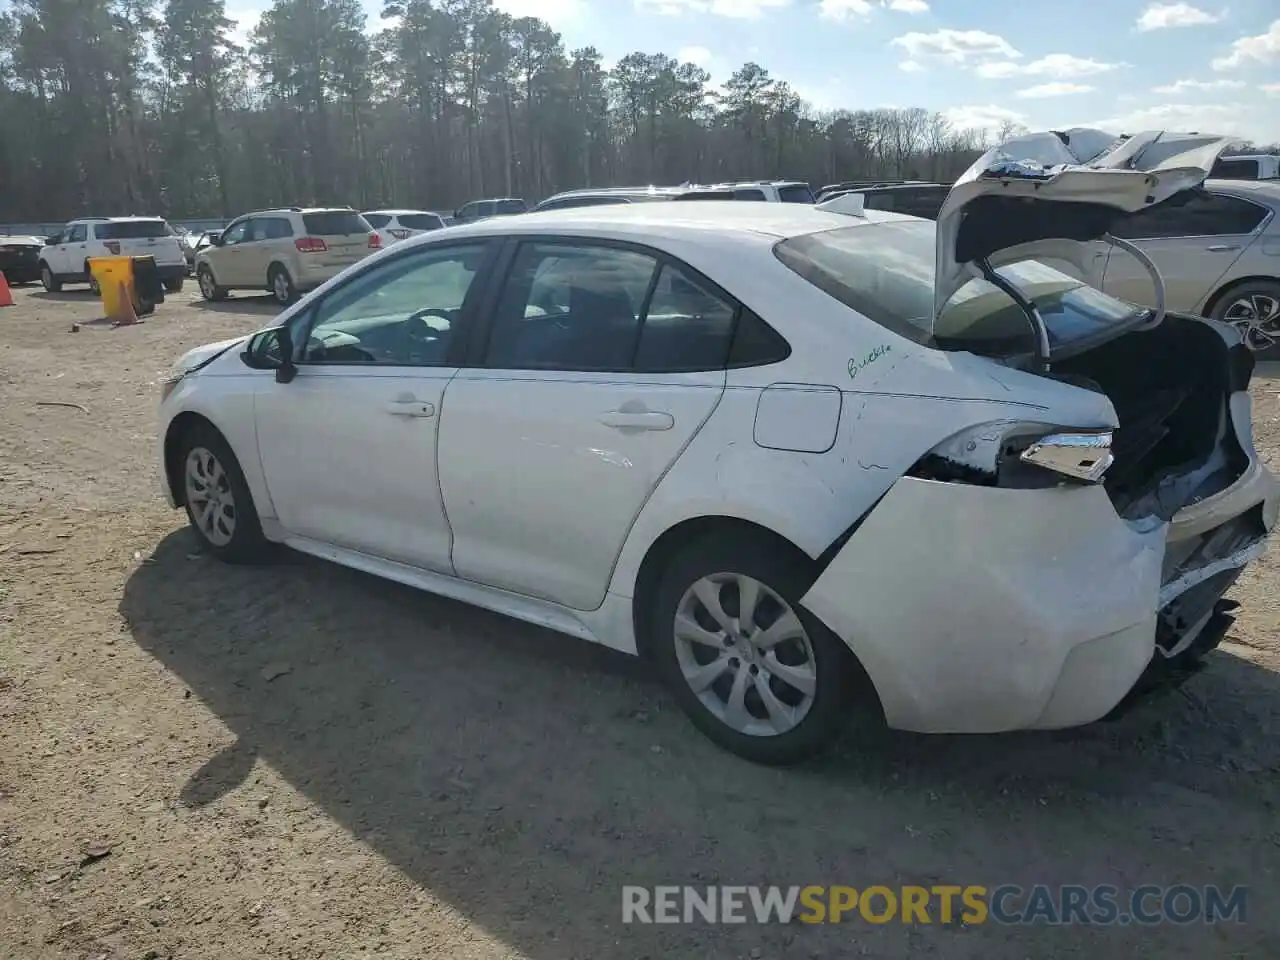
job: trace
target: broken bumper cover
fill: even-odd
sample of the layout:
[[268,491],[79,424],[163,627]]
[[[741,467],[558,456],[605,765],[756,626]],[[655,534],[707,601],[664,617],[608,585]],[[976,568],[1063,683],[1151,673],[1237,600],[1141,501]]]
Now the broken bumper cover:
[[[1125,698],[1151,662],[1154,651],[1168,525],[1156,521],[1144,525],[1121,520],[1101,486],[1064,486],[1047,489],[1005,489],[902,477],[874,509],[801,601],[849,645],[873,680],[889,726],[921,732],[976,733],[1075,726],[1101,719]],[[1274,499],[1274,484],[1267,473],[1264,494]]]

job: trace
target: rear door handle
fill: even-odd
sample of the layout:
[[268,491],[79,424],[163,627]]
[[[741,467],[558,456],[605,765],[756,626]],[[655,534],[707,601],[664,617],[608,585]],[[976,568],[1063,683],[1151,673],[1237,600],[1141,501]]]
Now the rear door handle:
[[1240,249],[1239,245],[1223,244],[1217,244],[1215,245],[1211,245],[1206,248],[1208,252],[1225,252],[1234,251]]
[[398,400],[388,402],[384,407],[385,412],[397,416],[417,418],[429,418],[434,416],[435,412],[434,405],[430,403],[416,400]]
[[653,411],[631,411],[615,410],[602,413],[598,419],[603,425],[622,430],[638,430],[663,431],[671,429],[674,425],[674,417],[669,413]]

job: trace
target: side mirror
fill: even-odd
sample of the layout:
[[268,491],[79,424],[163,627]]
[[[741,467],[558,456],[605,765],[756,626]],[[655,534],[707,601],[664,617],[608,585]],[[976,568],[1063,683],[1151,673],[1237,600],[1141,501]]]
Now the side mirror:
[[208,238],[209,243],[214,246],[221,247],[223,244],[223,239],[221,234],[210,234]]
[[48,246],[58,245],[61,241],[61,235],[53,235],[45,238],[45,244]]
[[242,361],[248,366],[254,369],[275,371],[275,378],[278,383],[290,383],[296,375],[297,370],[293,360],[293,350],[291,336],[287,326],[281,326],[260,332],[251,338],[241,356]]

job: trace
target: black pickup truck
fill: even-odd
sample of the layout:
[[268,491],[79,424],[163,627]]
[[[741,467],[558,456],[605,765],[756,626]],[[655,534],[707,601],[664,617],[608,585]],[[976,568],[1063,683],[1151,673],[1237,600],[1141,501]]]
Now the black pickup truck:
[[0,236],[0,270],[9,284],[20,284],[34,282],[40,278],[39,261],[39,253],[44,245],[43,239],[29,236]]

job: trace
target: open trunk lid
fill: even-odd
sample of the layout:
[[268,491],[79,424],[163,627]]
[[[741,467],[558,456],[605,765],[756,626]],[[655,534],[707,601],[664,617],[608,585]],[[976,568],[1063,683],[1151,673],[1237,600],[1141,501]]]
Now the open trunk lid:
[[1088,243],[1103,237],[1119,219],[1200,185],[1232,139],[1213,135],[1153,131],[1118,137],[1096,129],[1076,128],[1064,131],[1035,133],[1013,139],[987,152],[958,179],[942,204],[937,221],[933,323],[959,289],[982,273],[980,266],[984,262],[993,268],[1028,259],[1053,258],[1085,268]]

